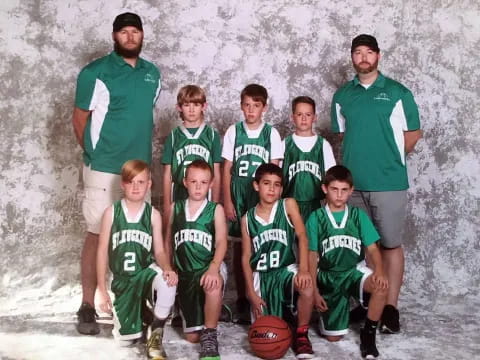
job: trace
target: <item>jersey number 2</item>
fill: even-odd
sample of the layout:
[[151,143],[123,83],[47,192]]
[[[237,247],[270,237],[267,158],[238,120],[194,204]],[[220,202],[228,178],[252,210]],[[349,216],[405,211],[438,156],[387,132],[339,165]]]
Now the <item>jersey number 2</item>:
[[125,258],[124,263],[124,271],[135,271],[136,254],[133,252],[126,252],[124,255]]
[[[267,270],[267,268],[275,268],[279,267],[280,253],[281,252],[277,250],[269,253],[269,258],[268,260],[267,257],[268,253],[262,253],[261,257],[257,263],[257,269],[258,271],[262,271]],[[267,265],[267,261],[269,260],[269,267]]]

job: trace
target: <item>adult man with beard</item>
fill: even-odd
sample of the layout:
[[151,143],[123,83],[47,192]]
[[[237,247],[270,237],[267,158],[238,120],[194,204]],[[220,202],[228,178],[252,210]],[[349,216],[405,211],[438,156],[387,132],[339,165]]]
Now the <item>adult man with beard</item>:
[[384,76],[377,68],[380,57],[380,51],[376,39],[370,35],[362,34],[353,39],[351,49],[352,62],[357,74],[354,79],[342,86],[334,95],[331,107],[331,123],[333,132],[340,133],[343,140],[342,148],[343,164],[350,169],[353,175],[355,190],[350,201],[351,205],[365,209],[372,219],[381,237],[381,246],[382,260],[389,285],[387,300],[379,328],[386,333],[397,333],[400,329],[398,306],[398,298],[403,279],[404,267],[404,255],[402,247],[407,198],[408,180],[406,165],[406,155],[413,150],[415,145],[422,135],[419,118],[418,109],[411,92],[402,84]]
[[153,108],[161,89],[160,73],[156,66],[139,57],[143,40],[143,32],[142,21],[138,15],[129,12],[118,15],[114,20],[112,37],[114,42],[114,51],[108,55],[96,60],[84,67],[78,76],[74,110],[72,122],[77,140],[83,150],[84,165],[83,170],[84,196],[82,207],[87,226],[87,233],[82,252],[81,259],[82,304],[78,312],[78,331],[83,334],[95,335],[99,332],[94,305],[94,298],[96,287],[96,259],[98,238],[102,214],[107,207],[122,197],[120,173],[121,166],[128,160],[137,159],[150,163],[152,152]]

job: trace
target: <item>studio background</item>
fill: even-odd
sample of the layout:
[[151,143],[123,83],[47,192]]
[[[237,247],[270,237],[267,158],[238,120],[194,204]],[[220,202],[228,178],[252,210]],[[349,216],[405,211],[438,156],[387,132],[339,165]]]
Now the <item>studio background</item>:
[[10,0],[0,2],[0,137],[0,269],[0,297],[6,299],[22,290],[27,297],[31,289],[41,288],[48,293],[66,287],[79,288],[79,259],[85,231],[81,208],[81,150],[74,137],[71,122],[76,79],[81,68],[91,61],[110,52],[112,48],[111,32],[114,17],[123,11],[134,11],[143,18],[145,39],[142,56],[158,65],[163,75],[163,89],[155,110],[154,169],[154,201],[160,198],[160,159],[165,136],[180,122],[174,107],[177,92],[181,86],[192,83],[205,87],[208,101],[207,121],[223,134],[229,125],[241,119],[239,93],[246,84],[256,82],[265,85],[270,94],[269,107],[265,119],[276,126],[283,137],[291,132],[290,103],[295,96],[308,95],[316,99],[318,117],[317,130],[329,139],[330,100],[335,90],[354,75],[350,59],[350,40],[361,32],[377,36],[382,54],[379,68],[384,74],[401,82],[412,90],[419,107],[424,136],[408,159],[410,186],[406,241],[406,272],[403,296],[414,296],[424,303],[433,303],[447,295],[455,302],[466,296],[478,296],[480,275],[480,164],[478,159],[480,140],[480,88],[480,6],[477,0],[450,1],[444,0],[362,1],[222,1],[186,1]]

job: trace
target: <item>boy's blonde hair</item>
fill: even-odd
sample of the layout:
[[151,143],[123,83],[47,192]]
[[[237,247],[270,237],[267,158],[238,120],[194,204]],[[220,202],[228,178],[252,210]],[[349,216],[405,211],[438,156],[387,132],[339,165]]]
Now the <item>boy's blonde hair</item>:
[[181,106],[186,103],[191,103],[206,104],[206,95],[203,89],[196,85],[186,85],[179,90],[177,97],[177,106]]
[[141,173],[145,170],[147,170],[148,176],[150,176],[150,169],[149,165],[145,162],[144,161],[135,159],[136,160],[130,160],[124,163],[121,169],[121,178],[122,182],[128,182],[132,181],[134,177]]

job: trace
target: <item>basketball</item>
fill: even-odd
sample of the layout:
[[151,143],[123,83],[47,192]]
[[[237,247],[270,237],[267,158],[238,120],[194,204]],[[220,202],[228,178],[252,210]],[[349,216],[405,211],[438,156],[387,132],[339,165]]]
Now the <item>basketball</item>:
[[251,348],[255,355],[261,358],[269,360],[278,359],[284,356],[291,344],[292,335],[288,324],[282,319],[275,316],[268,315],[259,317],[251,326],[248,333],[248,337]]

